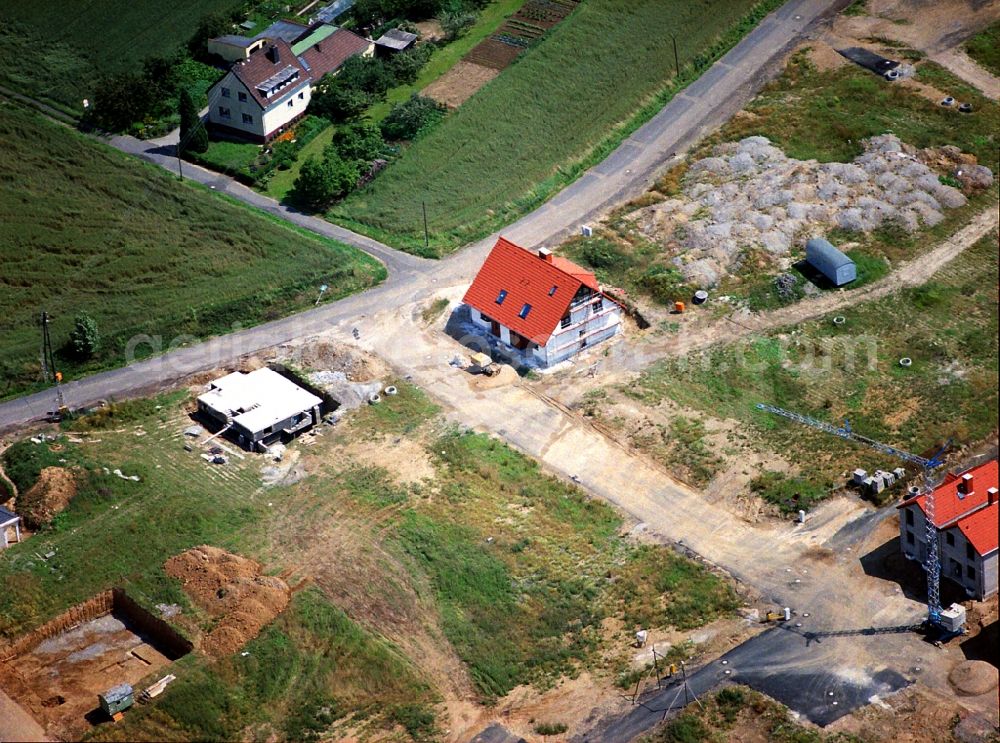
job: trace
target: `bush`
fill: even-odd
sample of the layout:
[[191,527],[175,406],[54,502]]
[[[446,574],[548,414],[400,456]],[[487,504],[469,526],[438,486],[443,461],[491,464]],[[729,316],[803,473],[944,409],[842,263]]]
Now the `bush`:
[[448,41],[454,40],[465,33],[475,22],[477,18],[476,13],[463,10],[457,10],[443,13],[439,20]]
[[344,160],[331,148],[326,148],[322,161],[311,156],[303,165],[293,187],[293,197],[298,203],[318,211],[328,207],[332,202],[348,193],[358,181],[359,172],[355,164]]
[[585,242],[580,251],[580,255],[583,261],[593,269],[602,269],[621,268],[632,261],[630,257],[619,249],[612,241],[602,238],[591,238]]
[[100,347],[100,334],[95,320],[85,313],[76,315],[74,327],[70,334],[69,343],[69,350],[74,357],[84,360],[91,358],[96,354]]
[[385,143],[378,125],[368,121],[352,124],[342,127],[335,132],[330,145],[333,149],[343,160],[367,165],[384,153]]
[[275,144],[272,148],[269,162],[272,169],[287,170],[292,166],[296,159],[297,154],[300,148],[297,143],[289,141],[282,141]]
[[372,96],[362,91],[336,85],[318,88],[312,97],[309,107],[310,113],[323,117],[334,123],[351,121],[357,118],[375,102]]
[[542,736],[557,735],[564,733],[568,730],[568,726],[565,723],[559,722],[557,723],[543,723],[537,724],[534,728],[535,733]]
[[19,492],[23,493],[30,489],[38,480],[41,470],[47,467],[60,465],[59,457],[56,453],[51,451],[47,444],[35,444],[26,439],[14,444],[3,453],[4,470]]
[[715,700],[725,720],[730,723],[734,722],[739,712],[746,705],[746,696],[741,688],[737,687],[727,687],[720,691],[716,696]]
[[783,473],[771,471],[764,471],[750,482],[750,490],[766,501],[779,507],[782,513],[790,514],[801,510],[808,510],[814,505],[827,496],[829,484],[818,484],[801,477],[789,477]]
[[385,139],[392,141],[411,140],[441,119],[444,115],[445,107],[434,100],[414,93],[407,101],[395,105],[381,124],[381,130]]
[[709,739],[709,730],[701,720],[689,714],[685,714],[670,722],[664,731],[662,739],[669,743],[700,743]]
[[394,77],[397,84],[411,84],[416,81],[420,71],[430,58],[434,51],[434,47],[429,44],[421,44],[401,53],[397,54],[390,59],[388,66]]
[[433,711],[423,704],[413,703],[395,705],[390,709],[387,716],[391,722],[401,725],[414,740],[423,740],[432,738],[435,731],[435,716]]
[[149,116],[154,104],[154,100],[147,80],[138,73],[128,71],[106,76],[99,81],[93,96],[93,104],[87,116],[87,122],[109,131],[122,132],[129,128],[133,123],[138,122]]
[[659,265],[653,265],[639,279],[640,286],[660,303],[669,305],[679,297],[686,296],[689,292],[679,271],[670,267]]

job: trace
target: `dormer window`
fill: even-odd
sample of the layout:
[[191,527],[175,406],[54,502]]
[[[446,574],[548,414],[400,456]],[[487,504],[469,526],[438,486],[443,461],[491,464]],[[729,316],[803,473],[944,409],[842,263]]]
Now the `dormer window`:
[[522,319],[526,319],[532,308],[532,306],[526,303],[522,307],[519,313],[519,317]]
[[496,299],[496,304],[501,305],[506,298],[508,294],[507,290],[501,290],[498,295]]

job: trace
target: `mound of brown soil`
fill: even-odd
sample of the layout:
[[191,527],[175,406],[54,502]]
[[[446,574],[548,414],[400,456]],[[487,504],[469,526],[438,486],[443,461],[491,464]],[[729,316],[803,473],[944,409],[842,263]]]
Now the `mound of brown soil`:
[[998,684],[998,669],[986,661],[971,660],[962,662],[955,666],[949,674],[949,681],[959,694],[973,696],[984,694],[996,688]]
[[17,510],[29,528],[37,529],[51,522],[56,515],[65,509],[77,492],[76,476],[73,471],[60,467],[48,467],[42,469],[37,482],[17,499]]
[[200,649],[208,655],[219,657],[233,653],[258,634],[260,630],[286,607],[290,598],[290,591],[286,583],[278,578],[261,575],[261,565],[254,561],[211,546],[200,546],[186,551],[167,560],[165,570],[167,574],[181,581],[185,590],[197,605],[219,620],[212,631],[201,640]]
[[382,360],[373,355],[348,345],[321,340],[308,339],[304,344],[294,349],[289,357],[302,367],[319,371],[342,371],[351,382],[364,382],[383,378],[388,375],[388,368]]

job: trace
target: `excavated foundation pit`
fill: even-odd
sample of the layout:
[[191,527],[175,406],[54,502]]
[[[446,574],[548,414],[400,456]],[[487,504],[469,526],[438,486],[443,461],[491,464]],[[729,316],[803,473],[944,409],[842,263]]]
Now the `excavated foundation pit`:
[[140,681],[147,680],[151,683],[163,675],[162,669],[192,650],[192,645],[168,624],[134,602],[120,589],[111,589],[75,606],[36,630],[0,648],[0,688],[39,723],[51,738],[76,739],[90,726],[107,720],[99,708],[97,695],[118,684],[128,683],[136,687],[136,696],[142,689]]

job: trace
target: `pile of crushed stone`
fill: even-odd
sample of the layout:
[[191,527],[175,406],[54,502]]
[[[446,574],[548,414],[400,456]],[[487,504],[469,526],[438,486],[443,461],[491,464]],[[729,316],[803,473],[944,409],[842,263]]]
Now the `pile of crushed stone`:
[[259,563],[214,547],[202,545],[188,550],[168,559],[164,565],[166,574],[181,581],[185,591],[196,604],[218,620],[211,631],[200,640],[199,649],[208,656],[221,657],[233,653],[259,634],[262,628],[284,610],[290,599],[290,591],[286,583],[279,578],[261,575],[262,568]]
[[832,227],[853,231],[869,231],[891,222],[910,232],[937,224],[944,218],[944,210],[963,206],[967,200],[960,189],[944,184],[926,162],[940,163],[943,154],[965,165],[960,177],[963,186],[981,188],[992,184],[993,174],[969,156],[953,157],[958,149],[917,150],[888,133],[864,141],[864,152],[851,163],[791,159],[765,137],[755,136],[717,146],[711,156],[694,162],[685,176],[681,195],[634,211],[627,217],[638,231],[667,250],[688,283],[711,288],[749,251],[760,250],[775,263],[787,267],[793,247],[802,247],[809,237],[819,236]]

